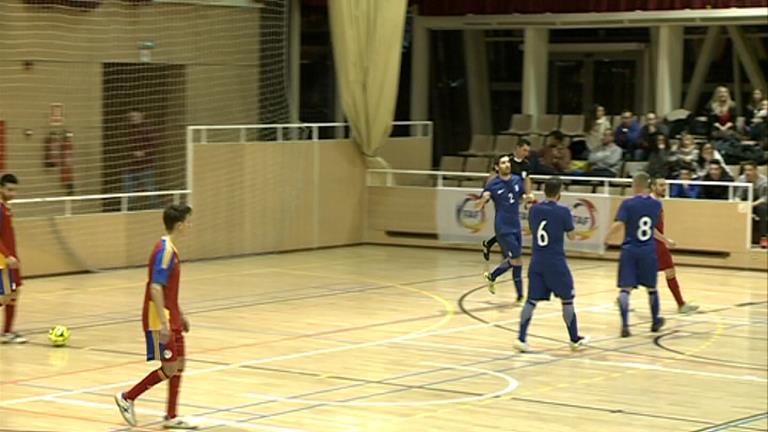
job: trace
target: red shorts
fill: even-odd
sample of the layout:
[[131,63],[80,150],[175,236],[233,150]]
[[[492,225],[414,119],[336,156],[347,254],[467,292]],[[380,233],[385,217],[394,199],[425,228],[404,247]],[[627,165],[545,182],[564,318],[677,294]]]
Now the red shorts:
[[145,333],[147,353],[147,361],[159,360],[162,362],[174,362],[180,357],[185,357],[185,343],[183,333],[179,330],[172,330],[170,340],[164,344],[159,342],[159,331],[148,330]]
[[674,267],[674,265],[670,251],[664,243],[657,241],[656,243],[656,247],[658,266],[658,271],[664,271]]

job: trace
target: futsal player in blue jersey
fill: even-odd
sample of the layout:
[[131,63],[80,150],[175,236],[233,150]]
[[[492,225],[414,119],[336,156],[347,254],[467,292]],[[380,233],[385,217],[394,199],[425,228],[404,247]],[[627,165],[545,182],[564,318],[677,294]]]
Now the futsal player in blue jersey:
[[522,273],[522,241],[519,210],[520,200],[525,193],[524,180],[520,177],[511,173],[510,155],[500,155],[495,162],[498,172],[498,176],[490,181],[486,186],[478,203],[479,208],[483,208],[488,201],[493,200],[495,208],[495,220],[494,224],[497,240],[502,249],[504,259],[500,265],[491,272],[485,272],[484,277],[489,284],[489,291],[495,295],[495,281],[512,267],[513,279],[517,293],[517,303],[521,303],[523,298]]
[[528,223],[533,236],[531,260],[528,271],[528,295],[526,303],[521,313],[519,336],[514,345],[517,350],[523,352],[528,351],[527,332],[533,313],[538,301],[549,301],[552,294],[561,299],[563,317],[569,336],[571,349],[575,351],[584,348],[589,341],[589,337],[579,336],[577,322],[573,302],[575,293],[573,279],[567,263],[564,248],[564,238],[566,234],[571,241],[575,238],[572,213],[568,208],[557,203],[560,198],[562,183],[559,177],[550,177],[545,184],[545,200],[530,207]]
[[631,290],[641,285],[647,288],[652,317],[651,332],[657,332],[663,327],[665,320],[659,315],[660,311],[659,300],[657,289],[657,259],[655,239],[659,234],[655,228],[659,220],[662,209],[661,203],[647,193],[650,177],[646,172],[638,172],[633,177],[632,187],[635,195],[621,203],[614,223],[610,228],[606,238],[610,238],[615,233],[623,228],[624,232],[618,272],[619,304],[622,325],[621,332],[622,338],[631,336],[628,323],[629,301]]

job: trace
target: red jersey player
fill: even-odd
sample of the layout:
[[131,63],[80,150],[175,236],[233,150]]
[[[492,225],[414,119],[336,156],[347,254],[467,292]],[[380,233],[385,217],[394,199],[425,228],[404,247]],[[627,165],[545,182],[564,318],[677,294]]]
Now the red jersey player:
[[[672,293],[677,304],[679,313],[692,313],[699,309],[699,306],[684,302],[676,276],[675,268],[670,251],[662,239],[656,238],[656,247],[658,263],[658,271],[665,271],[666,280],[668,287]],[[660,201],[666,194],[666,189],[667,185],[665,179],[662,178],[652,179],[650,186],[652,196]],[[662,213],[657,224],[656,228],[660,234],[664,235],[664,228],[663,209]],[[667,238],[667,242],[674,246],[674,241]]]
[[0,177],[0,254],[2,255],[0,265],[0,305],[4,305],[5,313],[1,339],[2,343],[14,343],[19,344],[27,342],[27,339],[12,330],[18,300],[19,288],[22,284],[16,247],[14,230],[12,224],[12,214],[8,205],[11,200],[15,198],[18,179],[14,174],[7,173]]
[[163,427],[167,429],[196,429],[197,427],[176,416],[176,409],[181,376],[184,369],[185,351],[183,333],[189,332],[189,323],[178,305],[178,296],[180,273],[180,260],[173,241],[184,235],[190,226],[191,207],[184,205],[171,205],[163,212],[163,219],[167,234],[156,243],[149,259],[148,268],[148,280],[146,285],[143,305],[142,320],[146,340],[147,354],[147,361],[161,360],[161,367],[151,372],[141,381],[129,390],[115,395],[115,400],[122,416],[129,425],[136,426],[134,402],[140,395],[162,381],[169,380],[167,411]]

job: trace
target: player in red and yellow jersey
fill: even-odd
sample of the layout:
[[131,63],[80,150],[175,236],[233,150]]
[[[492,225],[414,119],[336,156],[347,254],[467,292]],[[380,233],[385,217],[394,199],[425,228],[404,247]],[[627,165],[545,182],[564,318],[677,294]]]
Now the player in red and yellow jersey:
[[6,173],[0,177],[0,305],[4,306],[4,320],[0,342],[5,343],[12,343],[19,344],[27,342],[26,338],[13,331],[13,324],[18,303],[19,289],[22,283],[19,267],[19,262],[16,248],[15,235],[12,223],[12,214],[8,203],[15,198],[18,180],[14,174]]
[[[672,293],[677,304],[679,313],[692,313],[699,309],[699,306],[684,301],[676,276],[675,267],[670,251],[663,241],[656,239],[656,246],[658,262],[658,271],[665,271],[666,280],[668,287]],[[651,196],[660,201],[666,194],[666,181],[662,178],[656,178],[651,180]],[[658,222],[656,228],[663,236],[664,233],[664,227],[663,210]],[[675,241],[668,240],[673,246]]]
[[163,212],[163,220],[168,235],[163,237],[155,244],[148,262],[148,276],[143,305],[142,322],[146,340],[147,361],[157,360],[161,361],[161,367],[151,372],[141,381],[129,390],[115,395],[115,400],[121,414],[128,424],[136,426],[134,402],[141,394],[163,381],[169,380],[169,387],[167,413],[163,427],[167,429],[193,429],[197,427],[176,416],[176,410],[181,377],[183,372],[185,355],[184,334],[189,331],[189,322],[178,305],[180,270],[180,261],[174,240],[184,235],[190,226],[191,208],[186,205],[171,205]]

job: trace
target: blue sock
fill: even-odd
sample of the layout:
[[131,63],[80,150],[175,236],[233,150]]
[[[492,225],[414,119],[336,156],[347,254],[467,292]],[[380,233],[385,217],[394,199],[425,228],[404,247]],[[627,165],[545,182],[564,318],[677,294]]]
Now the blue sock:
[[577,320],[574,307],[572,300],[567,301],[562,301],[562,315],[568,330],[569,336],[571,342],[577,342],[579,337],[578,332],[577,324]]
[[519,337],[518,338],[521,342],[525,343],[527,336],[527,332],[532,316],[534,310],[536,306],[536,302],[529,299],[526,303],[521,313]]
[[509,270],[510,266],[509,260],[505,260],[491,273],[491,277],[494,281],[499,277]]
[[522,265],[512,265],[513,279],[517,293],[517,298],[523,298],[522,270]]
[[658,321],[659,317],[660,308],[658,292],[655,288],[649,288],[648,290],[649,300],[651,311],[653,322],[655,323]]
[[622,289],[619,295],[619,303],[621,315],[622,323],[622,327],[628,327],[629,298],[630,292],[631,291]]

